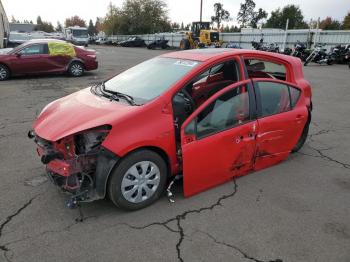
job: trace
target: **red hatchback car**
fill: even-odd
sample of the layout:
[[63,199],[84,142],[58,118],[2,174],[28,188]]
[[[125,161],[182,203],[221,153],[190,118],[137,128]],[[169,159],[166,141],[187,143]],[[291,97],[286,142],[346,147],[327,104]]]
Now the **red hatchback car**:
[[32,74],[55,73],[68,73],[73,76],[79,76],[83,75],[84,71],[94,70],[98,68],[98,63],[96,59],[96,55],[95,51],[78,47],[64,41],[49,39],[43,40],[31,40],[9,51],[8,53],[0,54],[0,81],[8,79],[11,76]]
[[301,148],[307,137],[312,109],[310,84],[304,78],[300,60],[293,57],[257,51],[224,49],[200,49],[168,53],[144,62],[106,81],[55,101],[46,106],[33,124],[33,129],[28,135],[35,140],[41,161],[47,166],[48,175],[56,185],[73,194],[72,199],[73,203],[104,198],[107,194],[118,207],[133,210],[145,207],[159,198],[169,181],[177,175],[183,176],[184,194],[190,196],[238,176],[273,165],[287,158],[290,153]]

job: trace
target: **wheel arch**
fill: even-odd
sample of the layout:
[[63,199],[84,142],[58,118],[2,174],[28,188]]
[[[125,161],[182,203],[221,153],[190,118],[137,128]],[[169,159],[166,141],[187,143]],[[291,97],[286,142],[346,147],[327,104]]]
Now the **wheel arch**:
[[101,166],[104,165],[109,165],[109,168],[99,171],[99,165],[97,166],[96,175],[96,190],[99,198],[106,198],[107,188],[110,182],[111,177],[111,173],[116,169],[117,169],[123,159],[132,154],[139,151],[143,150],[147,150],[152,151],[159,155],[164,161],[166,165],[167,169],[167,180],[171,175],[171,165],[170,158],[166,152],[162,148],[155,146],[141,146],[130,151],[126,154],[121,157],[113,154],[111,151],[107,150],[109,155],[110,159],[106,161],[106,157],[103,157]]
[[68,64],[66,68],[66,70],[67,72],[70,67],[72,63],[77,62],[81,63],[83,65],[84,69],[86,69],[85,66],[85,64],[83,60],[79,58],[76,58],[76,57],[72,59],[71,60]]
[[2,65],[6,67],[9,71],[10,77],[12,75],[12,71],[9,65],[3,62],[0,62],[0,65]]

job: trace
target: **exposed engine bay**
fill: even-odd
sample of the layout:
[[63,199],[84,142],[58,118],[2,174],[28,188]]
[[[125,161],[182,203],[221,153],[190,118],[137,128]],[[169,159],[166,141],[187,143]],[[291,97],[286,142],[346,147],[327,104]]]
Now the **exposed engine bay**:
[[102,126],[102,127],[86,130],[66,137],[54,142],[46,140],[40,137],[32,131],[28,132],[28,137],[33,138],[35,143],[37,144],[37,153],[41,158],[41,162],[46,165],[47,174],[52,182],[64,191],[72,194],[71,200],[66,203],[68,207],[73,208],[78,202],[95,200],[95,175],[97,164],[97,157],[101,149],[101,145],[110,130],[110,126]]

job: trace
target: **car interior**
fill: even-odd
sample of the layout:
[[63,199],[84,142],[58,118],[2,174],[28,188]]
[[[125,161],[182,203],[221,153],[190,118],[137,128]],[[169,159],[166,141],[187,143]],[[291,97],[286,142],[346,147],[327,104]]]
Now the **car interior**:
[[226,87],[240,80],[240,75],[238,66],[235,60],[231,60],[217,65],[202,73],[193,79],[180,91],[174,96],[173,101],[174,118],[176,130],[176,137],[179,142],[180,139],[180,128],[182,124],[192,112],[214,94]]
[[[176,133],[176,140],[180,142],[180,134],[181,126],[186,119],[197,108],[213,95],[224,88],[240,80],[240,73],[237,62],[234,59],[217,65],[202,73],[193,79],[180,91],[174,96],[173,101],[174,118]],[[283,65],[257,59],[245,59],[245,64],[250,78],[268,78],[273,79],[286,80],[286,69]],[[266,87],[260,95],[269,97],[264,101],[269,101],[264,106],[263,110],[264,115],[274,114],[276,110],[285,111],[288,106],[289,108],[289,97],[288,90],[281,90],[281,93],[276,93],[275,87],[269,88]],[[238,108],[231,108],[237,112],[242,116],[246,117],[249,112],[244,112]],[[216,120],[210,120],[213,121],[219,121],[221,116],[216,116]],[[240,122],[240,116],[232,118]],[[225,110],[231,114],[235,114],[235,113]],[[212,105],[203,111],[209,109]],[[217,113],[221,113],[219,109]],[[212,126],[217,126],[216,124]]]

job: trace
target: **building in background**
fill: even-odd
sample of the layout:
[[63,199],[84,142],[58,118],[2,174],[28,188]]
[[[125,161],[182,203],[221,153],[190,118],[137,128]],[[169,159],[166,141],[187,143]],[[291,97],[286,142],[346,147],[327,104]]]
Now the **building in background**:
[[35,31],[36,24],[26,23],[11,23],[9,24],[10,32],[28,33],[32,33],[31,32]]
[[6,47],[7,41],[9,34],[10,30],[9,29],[9,24],[8,19],[3,6],[1,0],[0,1],[0,48],[2,48]]

